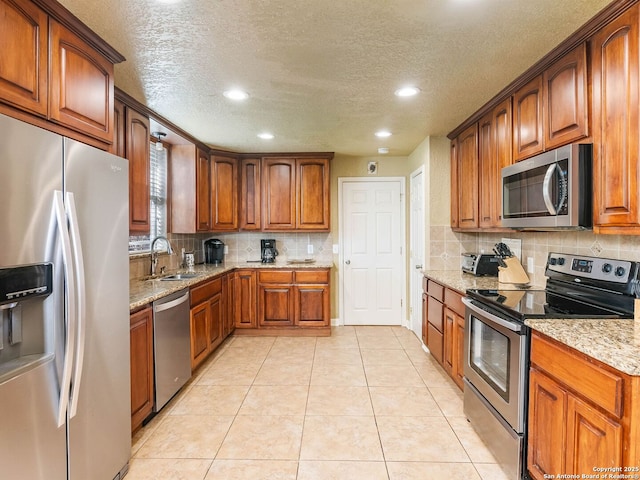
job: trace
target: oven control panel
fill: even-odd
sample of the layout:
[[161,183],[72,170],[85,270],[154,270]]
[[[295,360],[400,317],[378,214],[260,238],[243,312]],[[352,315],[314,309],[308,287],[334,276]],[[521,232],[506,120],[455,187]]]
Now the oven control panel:
[[581,256],[568,254],[550,253],[548,258],[547,269],[557,272],[580,277],[610,282],[626,284],[629,280],[630,273],[632,270],[632,262],[628,261],[595,257]]

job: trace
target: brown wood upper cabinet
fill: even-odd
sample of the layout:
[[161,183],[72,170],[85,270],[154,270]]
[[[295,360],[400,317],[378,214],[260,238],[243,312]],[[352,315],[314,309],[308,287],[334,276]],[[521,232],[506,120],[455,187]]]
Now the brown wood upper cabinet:
[[587,64],[586,43],[582,43],[576,48],[566,54],[544,71],[543,76],[543,97],[545,113],[545,149],[549,150],[572,142],[588,136],[588,111]]
[[536,154],[543,152],[544,148],[543,105],[543,82],[542,75],[539,75],[515,92],[513,96],[513,156],[516,161],[524,159]]
[[114,70],[113,64],[89,46],[79,37],[56,21],[50,20],[51,71],[50,84],[50,119],[109,143],[113,141]]
[[241,230],[261,230],[261,188],[260,183],[261,179],[260,170],[262,161],[258,158],[242,158],[240,165],[240,224],[239,226]]
[[186,145],[172,145],[169,161],[171,174],[169,179],[171,195],[170,233],[194,233],[211,231],[211,201],[212,197],[211,180],[211,163],[208,153],[198,148],[193,144]]
[[639,175],[639,154],[640,138],[638,130],[640,93],[639,82],[639,6],[635,5],[598,32],[591,42],[593,107],[594,174],[594,232],[599,233],[629,233],[640,234]]
[[233,231],[238,229],[238,160],[234,157],[226,157],[214,155],[211,159],[211,184],[212,188],[211,192],[212,230],[217,231]]
[[150,230],[150,123],[147,117],[130,108],[124,106],[124,146],[117,145],[117,150],[124,150],[125,156],[129,161],[129,227],[130,233],[137,235],[149,234]]
[[[27,0],[0,0],[0,44],[4,45],[0,62],[0,100],[2,112],[107,150],[113,141],[114,79],[114,64],[125,59],[98,37],[92,34],[79,22],[66,16],[63,7],[45,2],[39,5]],[[65,18],[65,25],[56,20],[57,16]]]
[[479,224],[478,217],[478,125],[474,124],[460,134],[456,140],[457,166],[457,181],[456,183],[457,191],[451,193],[457,196],[458,210],[458,228],[477,228]]
[[493,228],[500,227],[501,217],[501,169],[512,164],[512,133],[511,118],[512,110],[511,99],[507,98],[479,121],[479,171],[478,175],[479,193],[479,227],[484,228]]
[[329,158],[318,158],[264,157],[261,164],[262,230],[267,231],[285,230],[283,231],[302,230],[326,231],[330,229],[329,189]]
[[48,111],[48,94],[47,90],[48,60],[48,15],[29,0],[0,0],[0,37],[3,47],[0,59],[0,99],[8,104],[46,118]]
[[587,136],[589,123],[588,116],[589,106],[588,101],[586,43],[581,44],[564,55],[544,70],[542,75],[537,76],[514,93],[513,98],[514,117],[513,136],[513,158],[518,161],[539,153],[570,143]]

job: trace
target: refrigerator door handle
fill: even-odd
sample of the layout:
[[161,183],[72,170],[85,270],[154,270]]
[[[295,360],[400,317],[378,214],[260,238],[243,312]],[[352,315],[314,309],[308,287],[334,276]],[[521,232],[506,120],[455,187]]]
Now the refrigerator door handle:
[[67,299],[67,305],[65,315],[66,336],[64,350],[64,358],[62,378],[60,385],[60,392],[57,423],[59,428],[66,423],[66,415],[69,402],[69,395],[73,362],[72,347],[75,343],[76,327],[76,307],[77,303],[75,299],[76,292],[75,281],[75,276],[72,269],[71,244],[68,230],[67,217],[64,206],[63,195],[61,191],[54,191],[54,206],[58,229],[61,242],[63,266]]
[[86,291],[83,254],[78,224],[78,220],[74,196],[72,192],[66,192],[66,205],[70,228],[70,234],[72,251],[74,258],[74,267],[76,279],[77,294],[76,298],[77,302],[77,322],[76,343],[74,365],[74,370],[72,378],[70,400],[70,418],[74,418],[77,413],[79,394],[82,377],[85,347],[86,329]]

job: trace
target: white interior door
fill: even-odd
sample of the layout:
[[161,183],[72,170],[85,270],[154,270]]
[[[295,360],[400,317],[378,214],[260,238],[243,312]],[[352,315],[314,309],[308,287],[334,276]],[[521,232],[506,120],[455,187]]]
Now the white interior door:
[[342,316],[346,325],[402,325],[404,307],[402,303],[405,280],[405,263],[402,249],[404,236],[404,211],[402,198],[404,191],[404,179],[378,179],[374,181],[350,181],[342,179],[341,184],[341,201],[342,223],[341,228],[343,287],[342,298]]
[[422,338],[422,284],[425,249],[424,198],[424,178],[423,169],[422,167],[412,173],[410,179],[410,286],[410,327],[416,334],[418,338]]

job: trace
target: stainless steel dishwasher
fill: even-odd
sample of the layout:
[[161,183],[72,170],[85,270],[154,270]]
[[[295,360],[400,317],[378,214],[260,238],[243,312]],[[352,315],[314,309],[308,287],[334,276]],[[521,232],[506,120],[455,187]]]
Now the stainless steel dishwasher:
[[153,412],[158,412],[177,392],[191,377],[190,346],[190,325],[189,290],[185,289],[153,302],[155,400]]

